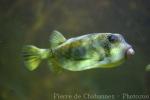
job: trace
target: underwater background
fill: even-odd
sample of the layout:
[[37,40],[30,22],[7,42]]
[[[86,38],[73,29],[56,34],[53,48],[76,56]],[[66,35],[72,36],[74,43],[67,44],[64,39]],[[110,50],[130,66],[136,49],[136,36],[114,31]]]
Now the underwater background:
[[[150,1],[149,0],[0,0],[0,100],[112,100],[125,100],[130,99],[122,96],[125,94],[150,95],[150,72],[145,71],[145,68],[150,62]],[[50,48],[48,39],[50,35],[53,30],[59,30],[67,38],[78,36],[89,33],[97,32],[114,32],[123,34],[124,38],[132,45],[135,51],[135,55],[120,66],[116,68],[108,69],[94,69],[78,72],[71,72],[67,71],[63,73],[59,74],[52,73],[49,69],[46,61],[43,62],[37,70],[31,72],[25,68],[21,54],[22,47],[27,44],[32,44],[42,48]],[[150,100],[144,97],[139,99],[137,98],[133,98],[129,100]],[[105,95],[111,96],[112,94],[115,98],[101,98]],[[99,97],[94,97],[93,95],[101,96]],[[78,98],[72,96],[78,95]],[[69,98],[69,94],[72,97]]]

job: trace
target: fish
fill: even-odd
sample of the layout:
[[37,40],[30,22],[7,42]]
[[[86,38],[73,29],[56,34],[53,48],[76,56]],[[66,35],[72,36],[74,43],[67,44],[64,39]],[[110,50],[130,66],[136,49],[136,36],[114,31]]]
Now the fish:
[[135,54],[135,52],[131,45],[127,43],[122,35],[118,33],[92,33],[67,39],[63,36],[63,34],[56,30],[54,30],[51,34],[49,39],[50,45],[50,47],[46,49],[35,47],[37,46],[32,45],[28,45],[24,46],[22,52],[24,60],[24,63],[27,69],[31,71],[37,69],[42,60],[46,59],[51,70],[56,71],[66,70],[73,71],[82,71],[97,68],[114,68],[120,65],[124,62],[129,58]]
[[145,68],[146,71],[150,71],[150,64],[147,64]]

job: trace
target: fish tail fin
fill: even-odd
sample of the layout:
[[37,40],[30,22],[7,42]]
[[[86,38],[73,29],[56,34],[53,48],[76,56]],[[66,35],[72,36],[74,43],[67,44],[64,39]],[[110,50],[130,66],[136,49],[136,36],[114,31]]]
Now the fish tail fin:
[[22,52],[23,54],[24,62],[28,70],[29,69],[31,71],[35,70],[39,65],[43,59],[44,59],[48,58],[50,53],[48,49],[42,49],[35,47],[37,46],[30,45],[28,45],[24,47]]

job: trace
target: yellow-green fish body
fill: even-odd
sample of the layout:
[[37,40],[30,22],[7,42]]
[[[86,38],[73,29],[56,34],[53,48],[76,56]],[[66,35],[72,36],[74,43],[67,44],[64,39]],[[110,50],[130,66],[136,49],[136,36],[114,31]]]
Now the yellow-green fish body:
[[134,54],[134,50],[132,49],[131,45],[128,44],[120,34],[104,33],[94,33],[81,36],[73,38],[67,40],[60,32],[56,31],[54,31],[51,36],[50,39],[50,49],[40,49],[34,46],[25,46],[23,50],[24,53],[25,63],[28,69],[33,70],[37,68],[42,59],[47,59],[49,64],[52,69],[52,70],[67,69],[65,70],[76,71],[80,71],[95,68],[109,68],[117,66],[124,62],[127,56],[132,55]]

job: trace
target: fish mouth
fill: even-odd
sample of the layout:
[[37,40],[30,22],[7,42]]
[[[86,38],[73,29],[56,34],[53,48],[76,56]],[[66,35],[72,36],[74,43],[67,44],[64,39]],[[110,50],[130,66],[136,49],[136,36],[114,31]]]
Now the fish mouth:
[[135,53],[134,49],[132,47],[128,47],[125,51],[125,58],[128,59],[132,57]]

